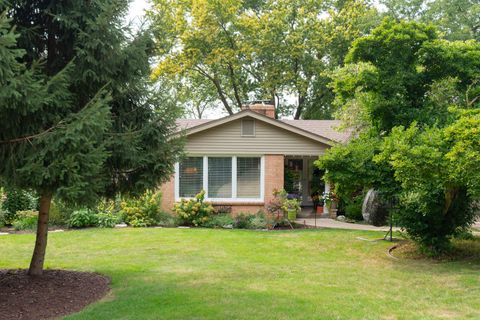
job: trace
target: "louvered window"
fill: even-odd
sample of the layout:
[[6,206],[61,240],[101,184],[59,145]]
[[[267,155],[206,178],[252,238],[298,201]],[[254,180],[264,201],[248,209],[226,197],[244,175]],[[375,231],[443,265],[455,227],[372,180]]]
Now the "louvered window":
[[260,198],[260,176],[261,172],[260,157],[237,157],[237,198]]
[[243,119],[242,122],[242,136],[252,137],[255,136],[255,120],[253,119]]
[[181,162],[179,166],[179,197],[193,197],[203,189],[203,157],[188,157]]
[[208,157],[208,198],[232,198],[232,157]]

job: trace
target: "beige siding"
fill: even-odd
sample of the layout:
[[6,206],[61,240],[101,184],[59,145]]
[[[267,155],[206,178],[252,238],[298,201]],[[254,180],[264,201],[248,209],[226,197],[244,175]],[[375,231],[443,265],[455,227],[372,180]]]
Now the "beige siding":
[[255,120],[255,127],[256,132],[255,137],[241,137],[241,119],[220,126],[187,136],[186,152],[190,154],[271,154],[294,155],[310,155],[317,156],[324,153],[328,146],[321,143],[288,131],[257,120]]

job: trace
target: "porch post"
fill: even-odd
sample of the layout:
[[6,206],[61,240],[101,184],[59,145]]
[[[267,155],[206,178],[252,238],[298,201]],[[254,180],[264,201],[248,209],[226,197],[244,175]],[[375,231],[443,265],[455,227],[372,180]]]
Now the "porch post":
[[[325,186],[324,191],[325,194],[330,192],[330,184],[327,182],[325,182]],[[327,205],[326,206],[325,202],[324,200],[323,207],[323,212],[327,214],[329,214],[329,209]]]

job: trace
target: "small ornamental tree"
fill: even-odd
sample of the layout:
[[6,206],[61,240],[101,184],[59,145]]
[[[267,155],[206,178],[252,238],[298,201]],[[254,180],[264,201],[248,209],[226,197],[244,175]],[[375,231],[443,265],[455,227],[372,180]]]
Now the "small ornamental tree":
[[[172,138],[177,111],[153,90],[149,82],[150,69],[149,60],[152,44],[148,32],[142,30],[137,34],[129,34],[129,29],[121,25],[130,1],[121,0],[60,2],[51,0],[33,1],[14,1],[8,9],[1,1],[0,8],[8,13],[2,17],[0,49],[0,116],[2,123],[0,130],[0,176],[8,185],[33,189],[39,194],[40,200],[36,243],[29,271],[30,275],[42,275],[47,239],[48,216],[52,197],[57,196],[70,203],[76,204],[93,202],[100,196],[112,196],[119,192],[137,194],[162,182],[171,175],[174,163],[182,145]],[[16,28],[16,36],[8,25],[7,16]]]
[[480,109],[463,112],[453,124],[445,128],[429,128],[422,130],[415,123],[408,129],[401,127],[395,128],[390,136],[384,142],[383,152],[374,158],[377,163],[387,162],[393,170],[395,178],[401,185],[401,207],[397,215],[400,225],[404,227],[413,240],[419,243],[424,250],[433,255],[438,255],[448,250],[451,237],[471,226],[475,219],[474,202],[480,195],[480,175],[477,170],[480,166]]

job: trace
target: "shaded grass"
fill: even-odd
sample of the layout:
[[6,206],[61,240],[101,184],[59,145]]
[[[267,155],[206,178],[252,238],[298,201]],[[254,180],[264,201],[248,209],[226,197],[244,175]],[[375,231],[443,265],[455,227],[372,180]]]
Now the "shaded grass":
[[[480,319],[480,260],[476,258],[465,261],[434,262],[426,260],[408,260],[394,261],[385,254],[391,244],[383,241],[375,242],[361,241],[356,238],[380,238],[384,233],[340,230],[305,230],[268,232],[236,230],[182,229],[125,229],[105,230],[92,229],[50,234],[47,256],[47,267],[100,272],[112,278],[112,292],[106,299],[67,319],[449,319]],[[0,237],[0,268],[27,267],[34,242],[34,235],[11,235]]]

